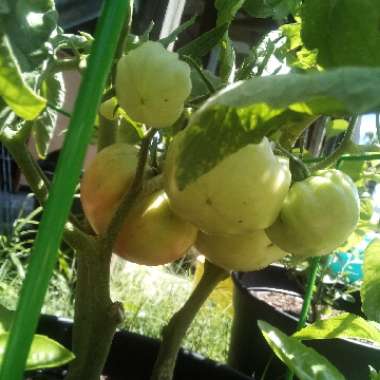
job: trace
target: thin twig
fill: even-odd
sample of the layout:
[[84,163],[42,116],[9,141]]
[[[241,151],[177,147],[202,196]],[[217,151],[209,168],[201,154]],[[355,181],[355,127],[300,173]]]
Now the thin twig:
[[339,159],[345,153],[351,142],[351,137],[354,130],[356,126],[358,120],[358,116],[356,115],[351,118],[351,119],[344,136],[339,146],[332,154],[328,156],[323,160],[311,166],[311,170],[314,171],[326,168],[331,166],[335,164]]
[[143,188],[143,183],[144,171],[147,160],[150,142],[156,132],[156,129],[151,129],[143,140],[141,146],[138,163],[134,179],[127,193],[123,198],[119,207],[116,211],[105,233],[101,238],[103,249],[106,252],[112,251],[112,247],[113,247],[117,237],[126,217]]
[[200,308],[218,283],[228,277],[228,272],[206,261],[202,278],[188,300],[180,310],[173,315],[167,326],[165,326],[162,333],[163,337],[158,356],[152,373],[151,380],[171,380],[173,376],[176,360],[182,341],[185,336],[187,331]]

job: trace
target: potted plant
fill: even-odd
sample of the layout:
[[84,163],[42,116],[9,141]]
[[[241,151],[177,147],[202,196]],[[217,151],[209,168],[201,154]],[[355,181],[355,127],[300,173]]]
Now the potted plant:
[[[251,50],[242,63],[235,59],[235,49],[229,35],[229,29],[240,9],[251,14],[255,8],[243,1],[216,1],[217,19],[215,27],[174,52],[167,48],[196,20],[191,19],[160,40],[150,41],[149,30],[139,37],[130,33],[133,1],[117,0],[105,2],[95,37],[86,34],[66,35],[57,26],[53,2],[5,2],[1,7],[0,17],[5,20],[1,37],[0,83],[2,128],[1,140],[20,168],[44,210],[17,308],[11,326],[4,326],[2,338],[4,354],[0,372],[0,380],[21,379],[25,370],[69,364],[66,380],[98,380],[103,371],[115,377],[128,376],[136,362],[136,376],[160,380],[187,378],[191,374],[187,355],[176,364],[182,341],[199,309],[215,287],[233,271],[259,270],[290,253],[298,258],[325,255],[340,245],[357,226],[360,211],[357,188],[347,174],[331,168],[347,151],[360,114],[379,110],[378,90],[380,78],[377,62],[342,62],[345,51],[332,59],[320,40],[311,38],[319,13],[312,11],[313,2],[270,5],[258,2],[256,17],[272,17],[283,21],[302,14],[302,39],[300,19],[282,28],[284,43],[277,51],[278,37],[269,36]],[[161,345],[145,339],[144,349],[125,358],[126,370],[112,354],[120,352],[119,337],[128,335],[126,353],[139,337],[116,331],[123,317],[123,305],[111,299],[109,285],[112,253],[135,263],[149,265],[169,263],[184,255],[191,246],[196,246],[206,257],[203,275],[188,300],[163,328]],[[34,334],[50,277],[54,267],[61,238],[75,251],[77,263],[74,319],[70,349]],[[302,142],[308,129],[320,116],[341,117],[344,136],[336,150],[312,166],[305,162]],[[71,120],[52,183],[45,176],[25,144],[33,135],[39,155],[45,156],[58,112]],[[75,69],[83,75],[73,113],[62,108],[60,72]],[[70,210],[77,188],[87,145],[95,135],[97,154],[86,169],[79,190],[84,216],[73,215]],[[263,76],[264,72],[278,73],[267,64],[274,53],[305,72]],[[202,59],[217,45],[219,49],[218,72],[210,73],[201,66]],[[213,378],[245,378],[230,369],[211,364]],[[203,361],[190,360],[194,369],[204,367]],[[262,331],[271,338],[268,325],[260,324]],[[62,344],[70,331],[71,325],[64,327]],[[352,58],[364,57],[361,48]],[[368,60],[374,59],[368,47]],[[343,32],[334,36],[348,36]]]

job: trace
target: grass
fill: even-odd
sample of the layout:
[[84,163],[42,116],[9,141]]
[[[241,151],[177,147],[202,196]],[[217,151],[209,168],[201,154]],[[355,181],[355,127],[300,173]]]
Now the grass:
[[[120,260],[115,260],[112,270],[112,297],[122,302],[126,311],[124,326],[128,330],[149,336],[159,338],[162,327],[168,322],[173,313],[179,309],[189,296],[193,288],[193,282],[191,274],[175,274],[162,267],[150,267],[140,266]],[[192,325],[184,343],[184,347],[218,361],[225,361],[228,353],[229,334],[232,320],[231,311],[224,302],[217,303],[214,296],[205,303]]]

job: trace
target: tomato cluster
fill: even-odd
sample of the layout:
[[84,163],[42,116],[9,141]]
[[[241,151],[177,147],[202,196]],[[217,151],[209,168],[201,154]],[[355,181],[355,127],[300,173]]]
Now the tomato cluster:
[[[322,170],[299,182],[292,182],[288,159],[274,155],[269,139],[263,138],[259,144],[248,144],[223,159],[212,168],[182,189],[178,182],[179,159],[191,134],[185,129],[177,134],[169,146],[163,171],[164,190],[139,198],[126,218],[115,245],[115,253],[133,262],[149,265],[156,265],[170,262],[180,257],[193,245],[212,262],[226,269],[244,271],[260,269],[290,253],[302,257],[328,254],[344,242],[355,228],[359,217],[359,199],[357,189],[349,176],[337,170]],[[159,43],[147,42],[119,60],[116,81],[117,104],[132,118],[151,127],[166,127],[172,125],[182,113],[185,100],[191,91],[190,70],[187,64],[179,60],[178,55],[167,51]],[[81,198],[85,213],[96,232],[100,234],[105,233],[113,215],[132,182],[137,164],[137,149],[127,144],[115,144],[101,150],[86,172],[81,185]]]

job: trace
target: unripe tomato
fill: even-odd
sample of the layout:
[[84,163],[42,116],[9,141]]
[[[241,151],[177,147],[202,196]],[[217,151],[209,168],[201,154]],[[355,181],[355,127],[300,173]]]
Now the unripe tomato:
[[164,170],[165,189],[168,195],[171,206],[175,213],[189,221],[206,233],[223,235],[230,234],[248,234],[267,227],[271,225],[277,217],[290,185],[291,177],[286,159],[280,159],[273,154],[269,141],[265,138],[258,144],[250,144],[225,158],[212,169],[199,177],[182,190],[179,189],[176,177],[178,158],[182,148],[182,140],[187,138],[186,131],[177,134],[169,148]]
[[195,246],[208,260],[221,267],[227,270],[238,271],[248,271],[259,270],[284,257],[287,253],[282,250],[271,242],[267,236],[264,230],[258,230],[250,234],[244,235],[236,235],[224,236],[199,233]]
[[178,54],[168,51],[158,42],[148,41],[121,58],[117,65],[116,84],[116,95],[120,105],[132,119],[152,127],[160,128],[171,126],[180,116],[184,107],[184,102],[191,92],[190,67],[178,58]]
[[294,183],[285,200],[280,215],[274,224],[267,229],[268,237],[282,249],[295,255],[304,256],[314,256],[328,254],[341,245],[354,230],[359,220],[360,206],[358,191],[350,177],[342,172],[332,169],[318,171],[303,181]]
[[133,180],[138,160],[138,151],[134,146],[126,144],[121,143],[111,145],[103,149],[99,152],[86,170],[81,183],[81,201],[84,212],[89,221],[96,232],[105,231],[120,200],[123,195],[129,187]]
[[[182,256],[195,241],[197,233],[197,229],[189,223],[182,220],[171,211],[165,193],[160,191],[138,200],[126,218],[117,238],[114,249],[115,253],[128,260],[137,263],[147,265],[156,265],[168,263]],[[100,151],[85,172],[81,186],[81,200],[85,214],[95,231],[100,234],[105,232],[123,196],[127,191],[133,180],[137,162],[137,151],[134,147],[127,144],[114,144]]]

